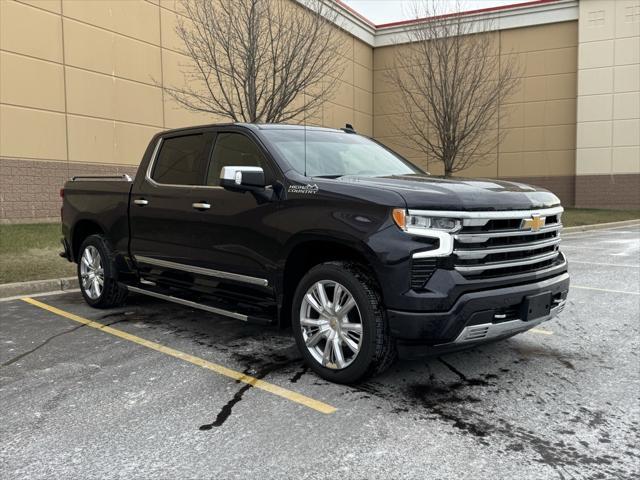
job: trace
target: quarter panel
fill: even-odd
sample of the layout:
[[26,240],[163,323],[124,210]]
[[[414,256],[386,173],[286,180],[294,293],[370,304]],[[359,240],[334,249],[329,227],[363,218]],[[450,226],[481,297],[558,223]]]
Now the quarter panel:
[[[125,256],[128,251],[129,228],[128,221],[128,205],[131,183],[123,181],[72,181],[65,184],[63,210],[63,231],[68,240],[72,241],[75,228],[81,221],[91,221],[99,226],[117,253]],[[80,245],[71,245],[75,249]]]

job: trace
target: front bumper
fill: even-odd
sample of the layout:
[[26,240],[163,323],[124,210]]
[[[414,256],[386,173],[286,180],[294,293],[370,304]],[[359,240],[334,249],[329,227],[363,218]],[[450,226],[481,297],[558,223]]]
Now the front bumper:
[[[539,281],[520,285],[472,292],[461,295],[449,310],[438,312],[420,312],[389,309],[387,313],[391,335],[397,339],[400,347],[435,347],[440,350],[450,347],[454,349],[509,336],[528,329],[555,316],[562,310],[569,288],[569,276],[566,272],[559,275]],[[519,318],[520,307],[526,297],[542,292],[550,292],[553,300],[550,316],[524,321]]]

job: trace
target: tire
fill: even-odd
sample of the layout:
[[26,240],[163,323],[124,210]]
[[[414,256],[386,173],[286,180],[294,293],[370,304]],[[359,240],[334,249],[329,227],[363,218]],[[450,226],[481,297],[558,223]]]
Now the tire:
[[[389,333],[384,309],[373,278],[361,264],[335,261],[321,264],[312,268],[300,281],[294,296],[292,310],[292,326],[297,345],[307,365],[321,377],[332,382],[345,384],[354,383],[381,372],[388,368],[396,358],[395,344]],[[324,304],[320,291],[324,292]]]
[[87,304],[95,308],[106,309],[122,305],[127,295],[127,288],[117,283],[117,271],[114,260],[115,256],[109,242],[101,235],[91,235],[85,239],[80,248],[77,266],[77,274],[81,292]]

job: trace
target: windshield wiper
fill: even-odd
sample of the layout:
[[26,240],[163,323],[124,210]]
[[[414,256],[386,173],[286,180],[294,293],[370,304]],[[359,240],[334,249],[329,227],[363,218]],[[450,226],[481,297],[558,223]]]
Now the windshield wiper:
[[318,178],[336,179],[341,177],[345,175],[338,174],[336,175],[313,175],[313,177]]

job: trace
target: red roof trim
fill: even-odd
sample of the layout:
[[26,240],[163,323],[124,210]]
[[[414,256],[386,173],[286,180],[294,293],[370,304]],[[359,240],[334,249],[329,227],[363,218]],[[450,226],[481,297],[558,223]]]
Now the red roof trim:
[[442,18],[471,15],[490,12],[513,9],[521,7],[531,6],[557,2],[558,0],[534,0],[518,3],[497,6],[452,13],[433,17],[427,17],[393,22],[381,24],[375,24],[371,21],[342,1],[340,0],[333,0],[339,5],[371,26],[377,29],[389,28],[393,27],[418,23],[431,19]]
[[367,18],[342,1],[340,0],[334,0],[339,6],[348,11],[352,14],[357,17],[361,20],[366,23],[370,26],[377,29],[377,25]]

